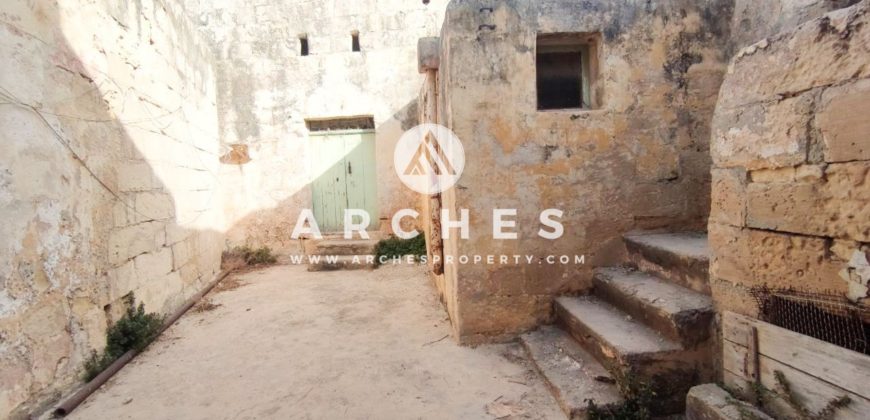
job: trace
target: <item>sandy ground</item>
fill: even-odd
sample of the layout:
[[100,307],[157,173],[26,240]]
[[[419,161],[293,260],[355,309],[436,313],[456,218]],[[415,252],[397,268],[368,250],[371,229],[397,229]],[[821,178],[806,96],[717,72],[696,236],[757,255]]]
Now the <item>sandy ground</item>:
[[518,344],[460,347],[451,340],[445,312],[420,266],[383,267],[375,271],[307,272],[304,266],[279,266],[234,275],[225,280],[224,290],[213,293],[206,300],[216,306],[191,311],[74,412],[69,419],[420,419],[564,418],[551,395],[526,360]]

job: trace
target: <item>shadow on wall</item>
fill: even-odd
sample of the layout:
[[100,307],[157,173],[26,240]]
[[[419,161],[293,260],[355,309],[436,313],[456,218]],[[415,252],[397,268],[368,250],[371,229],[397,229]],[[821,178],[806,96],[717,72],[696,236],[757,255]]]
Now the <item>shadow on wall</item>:
[[[220,185],[219,176],[230,168],[221,167],[213,77],[210,60],[186,31],[172,4],[158,3],[107,6],[107,15],[92,15],[93,10],[69,10],[59,6],[16,4],[0,17],[0,49],[4,57],[0,81],[0,208],[7,221],[0,230],[5,243],[0,248],[0,389],[0,417],[23,417],[46,408],[79,381],[80,369],[91,350],[105,347],[105,329],[124,312],[123,298],[132,292],[151,311],[170,313],[217,275],[228,232],[244,235],[245,244],[273,246],[280,251],[293,247],[290,237],[301,204],[310,202],[310,184],[267,208],[227,222],[223,211],[232,194]],[[404,128],[416,117],[414,100],[376,128],[378,132]],[[378,159],[390,159],[397,136],[378,143]],[[100,32],[81,30],[81,20],[104,19]],[[415,201],[394,206],[419,208]],[[322,181],[327,173],[317,173],[312,182]],[[396,210],[380,204],[379,212]],[[395,175],[381,170],[378,177]]]
[[[393,150],[401,133],[417,124],[417,104],[415,99],[396,111],[389,120],[382,122],[375,127],[375,147],[372,151],[363,143],[342,150],[334,140],[341,132],[331,135],[309,135],[300,141],[306,141],[305,151],[306,157],[297,159],[300,164],[308,165],[310,177],[301,188],[289,193],[282,191],[283,197],[268,208],[255,210],[238,218],[229,228],[227,234],[227,243],[232,245],[269,246],[280,254],[301,254],[302,250],[297,240],[290,239],[301,210],[324,205],[312,196],[314,187],[333,190],[355,176],[353,161],[359,161],[358,155],[374,153],[376,172],[373,176],[376,191],[367,193],[363,206],[370,214],[372,219],[369,231],[389,232],[391,216],[399,209],[410,208],[421,210],[418,196],[410,190],[384,191],[387,185],[386,178],[396,176],[392,168]],[[317,219],[322,233],[341,231],[341,225],[336,226],[336,221],[341,219],[340,209],[334,205],[328,205],[333,213],[332,221]],[[342,197],[334,198],[322,197],[332,203],[359,203],[360,199],[354,199],[346,194]],[[229,169],[241,177],[246,177],[246,164]],[[257,191],[227,191],[228,201],[235,194],[246,195]],[[318,158],[327,156],[327,161]],[[248,189],[248,184],[240,187]],[[315,211],[316,215],[323,212]]]
[[[121,16],[114,22],[92,10],[74,10],[42,3],[20,2],[4,5],[0,20],[0,141],[0,209],[6,221],[1,229],[0,262],[0,418],[20,418],[41,410],[78,382],[81,366],[91,350],[105,346],[105,328],[124,311],[123,297],[132,292],[150,311],[170,312],[214,278],[218,271],[223,238],[217,183],[217,137],[195,131],[216,118],[216,111],[207,107],[212,80],[206,60],[199,67],[188,65],[203,51],[179,34],[169,37],[163,32],[176,29],[158,25],[181,25],[163,3],[143,11],[141,2],[135,2],[136,11],[119,4],[100,11]],[[80,24],[89,18],[91,30]],[[174,62],[180,71],[165,68]]]

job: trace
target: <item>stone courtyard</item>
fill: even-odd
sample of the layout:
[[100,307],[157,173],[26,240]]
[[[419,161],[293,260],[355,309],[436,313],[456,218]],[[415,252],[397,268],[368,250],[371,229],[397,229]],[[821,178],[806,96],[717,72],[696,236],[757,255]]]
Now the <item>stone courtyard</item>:
[[77,419],[126,419],[183,418],[187,419],[322,418],[444,418],[485,419],[505,417],[540,419],[555,418],[560,414],[558,406],[523,354],[518,344],[492,344],[473,349],[455,346],[449,338],[449,322],[438,306],[435,291],[419,266],[382,267],[376,272],[308,272],[301,266],[280,266],[232,275],[225,282],[239,284],[208,296],[216,309],[192,311],[70,417]]
[[704,419],[866,419],[870,410],[870,55],[870,0],[4,0],[0,6],[0,272],[0,418],[435,418]]

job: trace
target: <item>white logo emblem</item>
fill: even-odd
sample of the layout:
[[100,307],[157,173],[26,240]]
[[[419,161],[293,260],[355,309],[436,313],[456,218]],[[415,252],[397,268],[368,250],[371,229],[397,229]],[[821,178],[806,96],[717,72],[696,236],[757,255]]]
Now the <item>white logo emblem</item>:
[[458,137],[449,129],[443,126],[435,124],[421,124],[405,132],[399,140],[394,153],[394,166],[397,174],[404,184],[410,188],[420,193],[429,195],[448,190],[458,181],[464,168],[465,160],[464,150]]

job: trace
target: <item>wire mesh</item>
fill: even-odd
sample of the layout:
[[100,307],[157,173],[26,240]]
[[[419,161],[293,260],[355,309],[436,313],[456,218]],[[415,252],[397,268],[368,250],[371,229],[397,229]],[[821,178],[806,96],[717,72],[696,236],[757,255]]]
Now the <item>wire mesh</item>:
[[761,287],[752,290],[752,294],[758,304],[760,320],[864,354],[870,354],[870,308],[865,304],[853,303],[843,296],[829,293],[810,292],[793,289],[776,289]]

